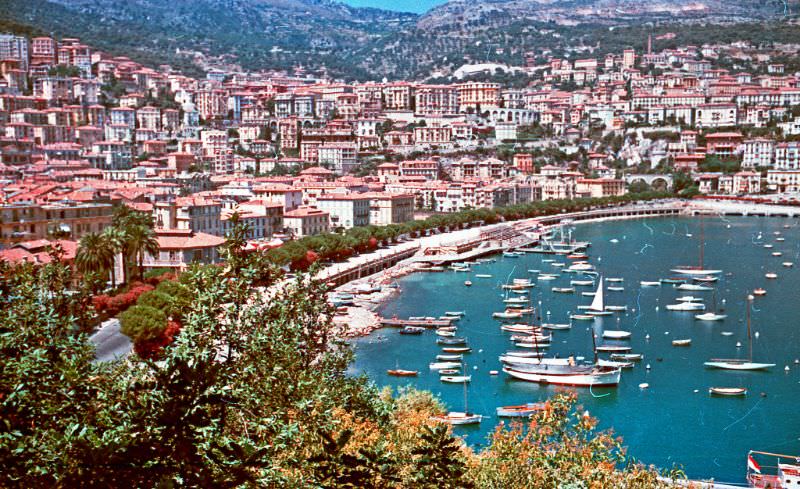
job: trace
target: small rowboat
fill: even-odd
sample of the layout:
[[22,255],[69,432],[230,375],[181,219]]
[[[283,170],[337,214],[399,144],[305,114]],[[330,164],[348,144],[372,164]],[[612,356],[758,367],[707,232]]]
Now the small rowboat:
[[554,287],[553,286],[552,291],[556,293],[574,293],[575,289],[572,287]]
[[571,324],[565,323],[542,323],[540,327],[544,329],[555,330],[567,330],[571,328]]
[[761,288],[758,288],[753,291],[753,293],[754,295],[759,296],[763,296],[767,293],[765,289]]
[[443,314],[445,314],[445,316],[458,317],[464,316],[466,312],[462,311],[447,311]]
[[610,360],[598,359],[597,365],[602,366],[616,368],[633,368],[634,364],[632,362],[616,361]]
[[791,268],[793,266],[793,262],[783,262],[782,265],[787,268]]
[[492,275],[488,274],[476,274],[475,277],[478,278],[492,278]]
[[569,285],[576,286],[592,286],[594,285],[594,281],[590,280],[571,280]]
[[608,291],[621,292],[625,290],[624,287],[618,286],[609,286],[607,289]]
[[460,369],[442,369],[438,371],[440,375],[456,375],[460,373]]
[[599,352],[615,352],[613,353],[627,352],[631,351],[632,347],[625,345],[600,345],[595,348]]
[[471,381],[471,376],[467,375],[462,375],[460,376],[440,376],[440,380],[443,382],[452,383],[467,383]]
[[661,285],[661,281],[641,281],[640,284],[643,287],[656,287]]
[[442,337],[451,337],[455,336],[456,333],[454,329],[445,328],[441,328],[436,330],[436,335]]
[[441,355],[441,354],[436,356],[436,360],[439,361],[451,361],[449,362],[457,361],[461,361],[464,357],[460,354],[459,354]]
[[574,320],[578,320],[585,321],[594,320],[595,316],[590,315],[586,314],[572,314],[571,316],[570,314],[570,319]]
[[631,353],[613,353],[609,356],[612,360],[625,361],[638,361],[643,358],[643,354]]
[[539,410],[544,408],[544,403],[527,403],[523,405],[497,407],[496,412],[498,417],[527,417]]
[[607,278],[605,279],[607,282],[616,283],[622,282],[625,280],[622,278]]
[[404,377],[415,377],[418,375],[418,371],[414,370],[392,369],[387,370],[387,374],[391,376]]
[[712,387],[708,389],[710,395],[731,396],[742,396],[747,394],[747,389],[738,387],[734,388],[728,387]]
[[772,252],[772,256],[774,257],[778,257],[782,256],[782,253],[780,252]]
[[434,362],[429,364],[429,368],[432,370],[453,369],[461,366],[461,362]]
[[443,346],[442,351],[446,353],[467,353],[471,352],[472,348],[464,346],[462,347],[444,347]]
[[470,413],[456,412],[450,412],[445,415],[432,417],[433,421],[444,423],[452,425],[456,425],[479,424],[482,419],[482,415]]
[[401,334],[406,335],[418,335],[422,333],[425,329],[426,328],[421,327],[407,326],[398,332]]
[[586,292],[581,292],[581,295],[587,297],[595,297],[593,296],[597,293],[593,292],[585,291]]
[[603,333],[603,338],[620,340],[624,339],[628,339],[631,337],[632,333],[628,331],[618,330],[605,330]]
[[465,345],[467,342],[466,338],[458,337],[451,337],[447,338],[437,338],[437,344],[442,345]]
[[775,279],[779,276],[775,273],[771,272],[765,274],[765,278],[770,279]]
[[468,287],[472,285],[472,282],[468,280],[464,282],[464,285]]
[[677,339],[672,341],[672,345],[675,346],[690,346],[692,341],[691,339]]

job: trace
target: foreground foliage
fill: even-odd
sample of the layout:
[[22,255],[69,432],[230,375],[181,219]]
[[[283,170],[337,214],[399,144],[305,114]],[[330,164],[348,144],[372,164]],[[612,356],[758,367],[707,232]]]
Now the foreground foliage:
[[[56,260],[41,267],[4,268],[0,283],[0,453],[1,487],[103,487],[124,485],[132,487],[367,487],[384,488],[553,487],[557,481],[580,482],[586,487],[657,487],[655,472],[633,465],[620,469],[626,461],[617,441],[608,434],[593,432],[593,419],[573,414],[573,396],[556,395],[529,425],[497,430],[486,450],[477,454],[452,435],[450,428],[433,423],[430,417],[445,410],[431,394],[408,389],[394,396],[346,373],[352,355],[332,317],[323,286],[302,273],[293,282],[263,288],[265,277],[279,277],[277,270],[266,274],[258,258],[240,254],[238,245],[223,247],[229,266],[196,267],[146,296],[127,312],[140,318],[127,324],[141,327],[142,343],[155,342],[150,349],[139,346],[127,359],[113,363],[93,363],[93,350],[80,326],[91,309],[87,295],[68,293],[65,280],[72,272]],[[163,323],[169,317],[166,336],[152,337],[145,322]]]

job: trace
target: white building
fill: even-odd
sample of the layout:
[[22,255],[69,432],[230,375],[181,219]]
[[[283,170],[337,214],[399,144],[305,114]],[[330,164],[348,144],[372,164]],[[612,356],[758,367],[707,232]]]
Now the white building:
[[758,138],[744,141],[741,146],[743,158],[742,161],[742,167],[746,168],[767,167],[772,166],[775,149],[775,141],[770,139]]

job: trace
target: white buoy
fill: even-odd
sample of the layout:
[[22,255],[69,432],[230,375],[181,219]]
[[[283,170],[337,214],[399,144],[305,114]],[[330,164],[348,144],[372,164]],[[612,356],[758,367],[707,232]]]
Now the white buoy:
[[477,366],[473,366],[473,370],[477,370],[479,368]]
[[696,389],[692,392],[697,393],[700,391],[697,389]]
[[741,342],[738,342],[737,340],[736,346],[737,348],[741,348],[742,346]]
[[648,363],[646,366],[646,370],[650,370],[651,369],[651,365]]
[[483,349],[479,349],[478,352],[478,353],[482,353],[483,351]]
[[796,364],[800,364],[800,359],[795,359],[794,362]]
[[656,311],[659,311],[659,307],[657,305],[655,308]]
[[640,389],[645,389],[649,388],[649,384],[647,383],[640,383],[639,386]]
[[785,366],[785,372],[789,372],[790,371],[790,367],[788,366],[789,365]]
[[646,340],[649,340],[650,339],[650,335],[648,333],[645,337]]
[[754,333],[754,337],[757,339],[759,338],[760,334],[758,331]]
[[667,331],[664,332],[665,335],[669,335],[670,333]]

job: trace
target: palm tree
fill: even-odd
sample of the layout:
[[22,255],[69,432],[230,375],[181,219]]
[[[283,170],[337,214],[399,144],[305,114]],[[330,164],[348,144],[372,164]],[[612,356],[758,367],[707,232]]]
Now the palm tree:
[[139,224],[126,229],[126,242],[129,253],[137,260],[140,279],[143,275],[143,262],[145,254],[156,255],[160,249],[155,233],[152,229],[144,225]]
[[85,274],[92,273],[96,273],[105,277],[111,267],[113,269],[114,257],[115,253],[107,241],[102,235],[94,233],[89,233],[81,238],[77,251],[75,261],[78,270]]
[[[124,231],[116,227],[112,226],[107,228],[103,231],[102,236],[106,241],[108,247],[112,249],[115,262],[116,256],[121,255],[121,259],[123,272],[123,276],[120,281],[125,282],[126,260],[126,236]],[[112,288],[116,288],[116,282],[115,263],[112,263],[111,272]]]

